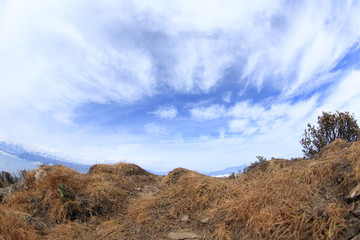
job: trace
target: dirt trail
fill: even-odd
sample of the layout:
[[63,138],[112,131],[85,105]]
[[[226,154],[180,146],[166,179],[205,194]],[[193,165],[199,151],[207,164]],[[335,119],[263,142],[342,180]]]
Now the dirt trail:
[[160,184],[164,176],[158,176],[156,180],[156,181],[149,183],[149,185],[145,185],[144,187],[136,189],[138,190],[138,194],[136,199],[143,198],[145,198],[153,196],[160,192]]

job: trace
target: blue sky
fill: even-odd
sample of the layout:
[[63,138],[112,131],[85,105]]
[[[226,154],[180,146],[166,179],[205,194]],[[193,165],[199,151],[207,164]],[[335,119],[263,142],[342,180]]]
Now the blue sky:
[[288,158],[302,156],[300,140],[307,123],[314,123],[322,111],[349,111],[359,119],[360,113],[360,1],[266,1],[215,0],[181,1],[103,0],[99,1],[71,0],[54,1],[38,0],[1,0],[0,8],[0,140],[23,145],[29,150],[47,152],[76,162],[89,164],[100,163],[130,162],[155,171],[167,171],[179,166],[200,171],[210,171],[254,162],[256,156]]

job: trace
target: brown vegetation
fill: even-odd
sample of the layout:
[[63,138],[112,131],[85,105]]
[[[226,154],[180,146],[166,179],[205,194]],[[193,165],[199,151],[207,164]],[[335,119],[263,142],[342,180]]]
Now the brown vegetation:
[[61,166],[44,166],[26,174],[23,186],[3,198],[0,204],[0,239],[183,239],[187,236],[192,239],[350,239],[360,232],[359,206],[360,192],[360,142],[348,143],[338,139],[321,150],[316,160],[300,159],[292,160],[276,159],[262,162],[257,166],[234,179],[214,178],[181,168],[173,170],[166,176],[153,175],[133,164],[97,165],[91,167],[88,174],[82,174]]

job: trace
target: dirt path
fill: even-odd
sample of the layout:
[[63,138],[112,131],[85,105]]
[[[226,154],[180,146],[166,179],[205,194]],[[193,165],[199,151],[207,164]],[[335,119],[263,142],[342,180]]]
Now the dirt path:
[[150,183],[141,188],[138,188],[138,195],[137,199],[141,198],[145,198],[153,196],[160,191],[160,189],[159,187],[161,182],[164,177],[165,176],[158,176],[158,177],[155,182]]

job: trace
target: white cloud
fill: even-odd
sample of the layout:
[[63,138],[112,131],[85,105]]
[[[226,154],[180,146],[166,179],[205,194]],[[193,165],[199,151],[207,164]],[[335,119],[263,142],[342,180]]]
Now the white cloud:
[[277,8],[281,3],[281,1],[262,0],[252,1],[251,5],[244,1],[231,1],[211,0],[213,1],[200,0],[195,2],[185,1],[178,1],[174,0],[170,1],[164,0],[157,1],[157,5],[147,1],[135,0],[136,4],[144,11],[160,16],[168,20],[167,30],[175,34],[177,29],[184,31],[189,31],[210,32],[218,30],[234,31],[253,21],[253,15],[260,17],[266,10],[270,12]]
[[317,104],[318,96],[312,97],[312,98],[294,103],[286,102],[274,102],[268,110],[260,104],[254,104],[252,105],[247,102],[237,102],[234,107],[228,109],[227,116],[234,117],[229,123],[229,132],[241,132],[248,135],[258,131],[265,136],[278,135],[276,132],[288,131],[292,131],[300,126],[302,129],[305,125],[303,120],[313,115],[312,111],[317,108]]
[[222,100],[227,103],[230,103],[231,102],[232,92],[225,92],[227,93],[223,94]]
[[265,111],[264,107],[259,104],[255,104],[251,105],[248,101],[244,101],[242,102],[237,102],[232,108],[228,110],[228,115],[238,118],[244,118],[257,119],[263,115]]
[[220,118],[225,116],[226,110],[225,112],[225,107],[222,105],[214,104],[207,107],[200,107],[192,108],[190,111],[192,117],[196,120],[202,121],[207,120],[212,120]]
[[234,60],[232,55],[227,54],[228,50],[226,46],[227,42],[222,39],[213,38],[200,34],[200,36],[181,38],[178,39],[178,45],[175,49],[175,54],[178,64],[175,66],[173,78],[167,82],[179,92],[203,92],[207,93],[217,85],[221,79],[226,68],[229,67]]
[[150,134],[155,135],[163,135],[168,133],[167,128],[158,124],[154,123],[150,123],[143,126],[145,127],[145,131]]
[[176,108],[172,105],[166,105],[158,107],[156,111],[152,112],[153,115],[160,118],[169,119],[174,119],[177,115],[178,112]]
[[343,111],[348,111],[355,114],[358,119],[360,118],[360,108],[359,110],[360,102],[360,70],[353,70],[352,71],[344,75],[339,83],[334,85],[329,91],[329,92],[324,100],[323,105],[323,111],[330,111],[335,112],[336,110]]
[[[201,1],[189,3],[173,1],[159,1],[156,5],[137,0],[138,6],[144,11],[168,20],[162,26],[164,30],[172,36],[177,36],[187,32],[186,39],[179,38],[180,45],[177,53],[183,56],[178,59],[177,73],[178,79],[170,82],[178,89],[190,91],[197,88],[206,91],[220,80],[225,67],[215,67],[212,75],[216,77],[204,84],[198,79],[194,78],[195,71],[201,64],[202,55],[212,60],[219,61],[219,56],[227,55],[226,60],[220,61],[217,66],[226,66],[235,61],[240,61],[240,65],[243,69],[242,79],[249,82],[251,86],[255,86],[260,89],[264,83],[270,83],[275,88],[289,95],[311,91],[323,83],[324,78],[318,78],[333,67],[352,45],[358,41],[360,24],[358,12],[360,8],[359,4],[354,1],[338,4],[330,2],[316,2],[252,1],[250,5],[244,1]],[[206,63],[201,69],[208,69]],[[215,59],[212,53],[217,53]],[[203,55],[207,52],[212,54]]]
[[[16,0],[5,5],[5,13],[1,19],[1,23],[4,27],[0,34],[1,71],[0,76],[3,86],[6,90],[0,97],[1,103],[5,99],[13,105],[30,108],[40,111],[46,112],[55,108],[66,108],[70,111],[75,107],[85,102],[105,103],[109,101],[122,102],[131,102],[153,94],[155,83],[152,63],[147,53],[141,49],[132,46],[122,47],[116,46],[111,39],[102,37],[106,34],[104,25],[111,28],[115,19],[122,21],[131,20],[129,14],[119,16],[112,8],[126,13],[129,8],[129,4],[97,3],[90,4],[66,1],[52,5],[43,0],[36,3],[27,3],[26,1]],[[83,8],[87,11],[75,11]]]
[[360,24],[359,15],[355,12],[359,10],[359,5],[353,2],[352,6],[345,4],[338,5],[334,8],[331,2],[298,2],[294,6],[288,3],[282,7],[264,16],[262,20],[263,27],[259,26],[257,30],[258,35],[254,35],[253,44],[248,45],[247,63],[244,68],[243,79],[250,78],[251,84],[261,88],[263,83],[269,82],[275,87],[289,95],[299,94],[302,92],[307,92],[317,88],[322,82],[323,78],[319,78],[322,74],[327,73],[348,50],[352,45],[358,41]]
[[[148,96],[161,93],[158,88],[159,84],[165,84],[180,92],[194,93],[215,91],[216,87],[223,82],[224,72],[233,65],[242,69],[242,81],[261,88],[265,82],[288,95],[311,91],[330,79],[318,78],[332,68],[352,45],[359,40],[360,19],[358,14],[360,7],[356,2],[338,4],[335,9],[331,2],[310,2],[257,1],[250,3],[243,1],[201,1],[197,2],[159,1],[155,4],[142,1],[107,1],[83,2],[64,1],[54,4],[39,0],[34,4],[21,0],[2,2],[0,49],[1,77],[7,90],[1,94],[0,100],[6,99],[15,106],[22,105],[46,112],[50,109],[60,107],[72,110],[85,102],[105,103],[110,101],[121,102],[133,102]],[[166,46],[166,54],[157,49],[162,47],[155,40],[145,39],[147,32],[159,33]],[[164,76],[156,76],[159,65],[168,69],[166,80],[159,80]]]
[[252,125],[247,119],[236,119],[229,122],[229,131],[233,133],[242,133],[246,135],[250,135],[254,133],[255,133],[258,128],[253,126]]

